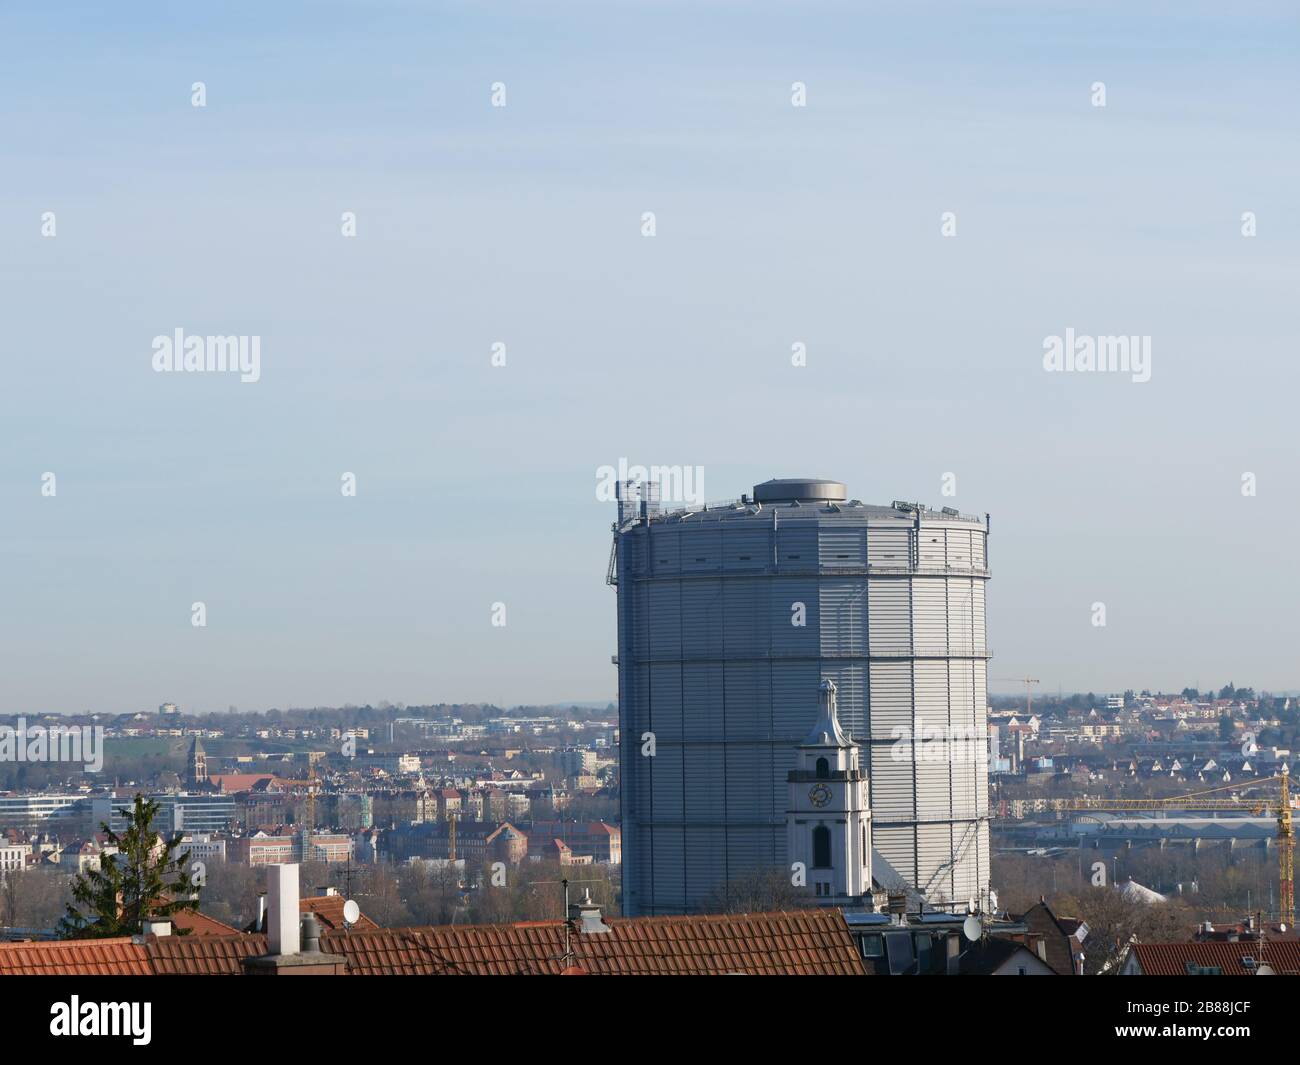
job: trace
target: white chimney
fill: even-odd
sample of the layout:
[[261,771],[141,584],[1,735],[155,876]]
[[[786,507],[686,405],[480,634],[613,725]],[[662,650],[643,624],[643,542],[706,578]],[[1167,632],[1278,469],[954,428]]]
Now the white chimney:
[[269,938],[269,954],[274,955],[298,955],[300,949],[299,865],[295,864],[274,864],[267,867],[267,930]]
[[148,919],[143,922],[142,930],[144,934],[152,934],[158,937],[170,936],[172,931],[172,922],[168,919]]

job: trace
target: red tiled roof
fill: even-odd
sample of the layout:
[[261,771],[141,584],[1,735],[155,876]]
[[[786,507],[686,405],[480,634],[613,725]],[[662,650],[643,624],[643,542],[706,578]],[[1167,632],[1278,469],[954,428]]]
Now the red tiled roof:
[[[1136,944],[1131,949],[1144,975],[1188,975],[1188,963],[1200,967],[1218,967],[1224,975],[1253,975],[1255,970],[1242,963],[1243,958],[1257,959],[1261,956],[1259,943],[1204,942],[1168,944]],[[1300,940],[1264,942],[1262,953],[1263,960],[1278,975],[1300,974]]]
[[[572,933],[569,939],[576,967],[593,975],[670,975],[743,973],[757,975],[863,975],[866,971],[840,910],[809,910],[784,913],[609,919],[610,933]],[[565,972],[563,921],[487,926],[452,926],[381,930],[359,934],[330,933],[322,936],[321,950],[347,955],[350,973],[361,975],[402,974],[488,975],[559,974]]]
[[266,954],[268,949],[267,938],[264,934],[237,934],[224,936],[206,935],[147,937],[146,941],[148,954],[154,975],[243,975],[242,959]]
[[[344,928],[343,908],[346,901],[343,895],[329,895],[303,898],[299,901],[300,914],[311,912],[316,915],[324,931]],[[357,930],[376,929],[380,926],[362,913],[353,928]]]
[[212,917],[197,911],[184,910],[175,912],[170,917],[174,929],[193,935],[209,936],[237,934],[240,930]]
[[[866,970],[840,911],[830,909],[761,914],[609,919],[610,933],[570,932],[571,962],[564,961],[564,922],[556,921],[495,925],[325,931],[320,949],[347,957],[347,972],[356,975],[489,975],[494,974],[693,975],[739,973],[758,975],[864,975]],[[240,975],[244,958],[266,954],[267,936],[260,934],[144,936],[138,944],[129,939],[0,944],[0,973],[31,973],[149,975]],[[339,896],[304,901],[319,902]]]
[[0,975],[150,975],[151,969],[145,946],[125,937],[105,939],[0,943]]

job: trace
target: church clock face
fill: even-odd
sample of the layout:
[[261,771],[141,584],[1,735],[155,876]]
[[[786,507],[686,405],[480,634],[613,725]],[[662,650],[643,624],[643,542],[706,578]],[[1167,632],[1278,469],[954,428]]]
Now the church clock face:
[[811,802],[815,807],[820,808],[825,807],[830,801],[832,797],[831,789],[825,783],[817,783],[809,790],[809,798]]

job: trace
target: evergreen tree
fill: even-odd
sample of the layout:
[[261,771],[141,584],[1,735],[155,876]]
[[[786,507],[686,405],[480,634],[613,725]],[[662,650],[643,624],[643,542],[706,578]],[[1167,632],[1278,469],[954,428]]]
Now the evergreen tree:
[[198,910],[198,885],[191,879],[187,851],[176,853],[183,837],[178,833],[166,842],[152,826],[159,809],[158,803],[136,794],[132,811],[121,811],[128,817],[125,831],[120,835],[101,823],[108,845],[117,848],[117,853],[102,855],[98,869],[89,868],[77,876],[72,888],[73,901],[59,925],[59,933],[64,939],[104,938],[141,934],[144,920],[168,918],[176,912]]

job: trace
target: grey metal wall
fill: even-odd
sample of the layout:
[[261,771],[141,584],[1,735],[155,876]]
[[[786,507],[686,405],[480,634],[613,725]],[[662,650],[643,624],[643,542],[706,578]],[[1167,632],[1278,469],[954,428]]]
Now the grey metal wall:
[[[935,903],[984,896],[989,876],[987,742],[965,740],[909,752],[897,742],[919,714],[926,726],[986,733],[985,524],[974,518],[850,503],[835,505],[750,505],[627,521],[616,532],[625,914],[683,913],[712,905],[724,883],[758,868],[785,864],[786,778],[798,742],[815,718],[820,681],[828,677],[838,685],[840,722],[862,746],[868,768],[875,848]],[[806,626],[791,625],[794,603],[805,604]],[[643,755],[646,733],[654,734],[655,756]]]

